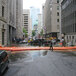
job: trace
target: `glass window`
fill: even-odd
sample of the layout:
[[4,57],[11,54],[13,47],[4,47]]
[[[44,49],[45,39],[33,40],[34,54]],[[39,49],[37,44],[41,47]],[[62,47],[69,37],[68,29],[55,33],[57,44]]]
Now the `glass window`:
[[57,0],[57,3],[59,3],[59,0]]
[[59,25],[57,25],[57,29],[59,29]]
[[72,36],[72,39],[74,39],[74,36]]
[[57,10],[59,10],[59,6],[57,6]]
[[4,6],[2,6],[2,17],[4,17]]
[[57,12],[57,16],[59,16],[59,12]]
[[59,22],[59,19],[57,19],[57,22]]

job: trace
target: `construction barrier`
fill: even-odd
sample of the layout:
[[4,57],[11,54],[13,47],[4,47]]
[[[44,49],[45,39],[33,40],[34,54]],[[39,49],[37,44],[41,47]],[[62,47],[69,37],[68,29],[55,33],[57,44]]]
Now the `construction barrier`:
[[[0,47],[0,50],[13,51],[32,51],[35,50],[33,51],[38,50],[50,50],[50,47]],[[53,47],[54,50],[76,50],[76,46],[72,47]]]

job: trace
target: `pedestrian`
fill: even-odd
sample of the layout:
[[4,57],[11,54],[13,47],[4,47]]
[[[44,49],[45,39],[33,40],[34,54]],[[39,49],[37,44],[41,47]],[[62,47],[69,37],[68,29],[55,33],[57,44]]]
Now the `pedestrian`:
[[65,47],[66,45],[65,39],[62,39],[62,46]]
[[53,51],[53,44],[51,40],[50,43],[50,50]]

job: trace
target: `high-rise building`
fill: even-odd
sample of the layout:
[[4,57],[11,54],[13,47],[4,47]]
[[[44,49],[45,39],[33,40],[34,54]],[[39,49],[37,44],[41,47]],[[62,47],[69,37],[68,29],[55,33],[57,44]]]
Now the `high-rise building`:
[[26,30],[28,34],[28,38],[30,38],[32,33],[32,22],[30,16],[30,10],[28,9],[24,9],[23,12],[23,26]]
[[45,20],[45,4],[43,4],[42,7],[42,21],[43,31],[44,36],[46,32]]
[[42,14],[38,14],[38,33],[39,35],[42,29],[43,29],[42,26]]
[[22,17],[23,9],[23,0],[16,0],[16,37],[18,38],[22,38],[23,36],[23,30],[22,27],[23,29],[22,23],[23,25],[22,21]]
[[37,21],[38,23],[38,14],[40,13],[40,9],[39,8],[31,7],[30,6],[30,11],[32,22],[32,29],[33,27],[33,26],[37,24],[38,26]]
[[62,27],[61,25],[62,29],[62,33],[66,34],[65,35],[66,41],[67,43],[70,42],[73,44],[71,45],[76,45],[76,0],[63,0],[61,4],[61,8],[62,6],[61,10],[62,14],[61,13],[62,19]]
[[60,12],[61,8],[60,10],[61,5],[59,4],[61,0],[46,0],[45,5],[44,11],[46,12],[44,12],[45,18],[44,22],[45,22],[46,33],[46,37],[57,37],[58,38],[60,34],[60,29],[61,23],[60,19],[61,21],[61,13]]
[[8,28],[7,32],[8,30],[7,35],[7,40],[8,44],[11,44],[12,43],[12,39],[16,37],[16,0],[7,0],[7,7],[8,5],[7,10],[8,12],[7,17],[8,15],[7,20],[7,25],[8,23],[7,30]]
[[7,26],[7,16],[8,18],[7,13],[7,0],[0,0],[0,45],[7,45],[7,29],[8,31]]
[[23,4],[22,6],[22,0],[7,0],[8,9],[7,7],[8,14],[8,18],[7,22],[8,20],[8,25],[7,30],[8,28],[8,36],[7,34],[8,38],[7,40],[8,44],[10,44],[14,41],[12,41],[15,37],[20,38],[24,37],[23,36],[22,25],[22,15],[23,7],[22,9]]
[[22,0],[0,0],[0,44],[3,45],[7,45],[12,43],[13,41],[12,42],[13,38],[18,37],[19,38],[23,36],[22,32],[23,34],[22,29],[22,13],[23,7],[22,9],[23,4],[22,6]]

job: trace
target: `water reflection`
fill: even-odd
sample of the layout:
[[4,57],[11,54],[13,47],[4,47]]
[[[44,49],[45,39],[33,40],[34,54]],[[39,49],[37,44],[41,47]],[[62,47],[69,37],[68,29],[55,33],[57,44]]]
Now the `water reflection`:
[[22,59],[28,57],[29,52],[28,54],[28,52],[14,52],[16,53],[12,53],[9,58],[11,62],[14,62]]
[[47,52],[49,51],[47,51],[41,50],[43,51],[35,51],[25,52],[27,51],[19,52],[15,52],[11,54],[9,58],[11,62],[21,61],[22,59],[27,58],[35,59],[39,57],[47,55]]

